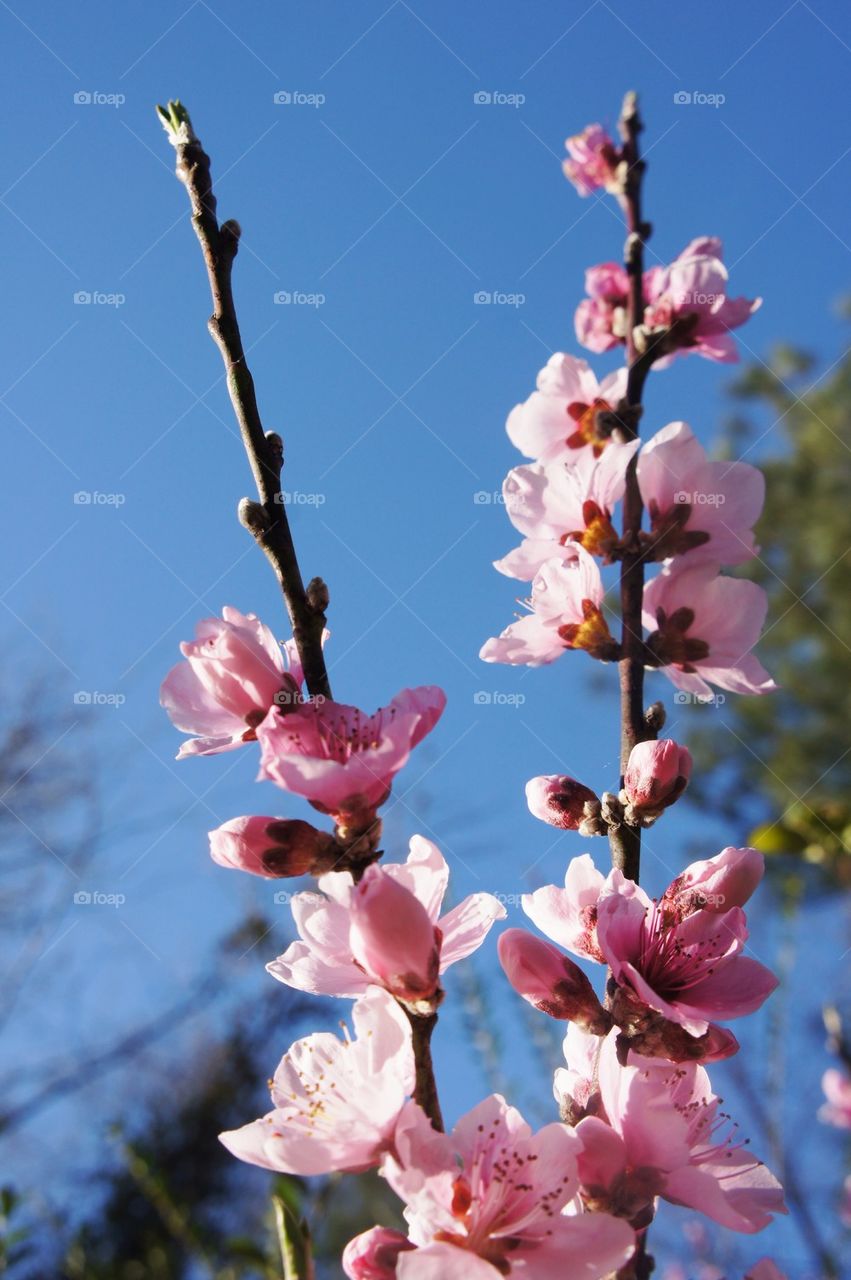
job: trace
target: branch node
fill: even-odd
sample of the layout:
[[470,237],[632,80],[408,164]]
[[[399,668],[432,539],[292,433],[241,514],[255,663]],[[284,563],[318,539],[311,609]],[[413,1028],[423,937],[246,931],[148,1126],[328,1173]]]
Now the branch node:
[[256,538],[262,537],[268,531],[269,521],[267,513],[262,504],[243,496],[238,505],[237,513],[240,523]]
[[323,615],[328,608],[330,597],[328,586],[321,577],[313,577],[306,586],[306,600],[308,609],[315,615]]

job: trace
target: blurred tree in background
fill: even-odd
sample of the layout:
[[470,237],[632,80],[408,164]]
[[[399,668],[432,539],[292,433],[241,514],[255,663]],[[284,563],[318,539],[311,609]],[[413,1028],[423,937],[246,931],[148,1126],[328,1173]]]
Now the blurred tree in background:
[[784,855],[777,864],[787,869],[802,860],[819,866],[832,882],[851,883],[851,747],[848,740],[851,721],[851,351],[815,377],[813,358],[798,350],[777,348],[768,364],[750,364],[731,389],[741,408],[727,428],[728,455],[754,461],[766,472],[766,509],[757,531],[763,548],[744,572],[768,591],[768,622],[759,646],[760,657],[781,688],[768,698],[728,698],[722,718],[727,734],[701,727],[697,710],[692,741],[698,762],[696,794],[740,819],[743,811],[755,828],[750,840],[768,854]]

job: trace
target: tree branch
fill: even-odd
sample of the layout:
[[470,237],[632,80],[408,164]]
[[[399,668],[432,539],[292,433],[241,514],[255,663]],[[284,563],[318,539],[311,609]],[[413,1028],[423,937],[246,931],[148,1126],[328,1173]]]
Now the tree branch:
[[416,1067],[416,1077],[414,1099],[422,1108],[436,1130],[443,1133],[444,1128],[431,1055],[430,1043],[432,1034],[437,1023],[437,1014],[422,1016],[405,1009],[411,1026],[413,1048]]
[[[621,717],[620,765],[621,783],[632,748],[649,735],[644,713],[644,671],[645,657],[642,623],[644,564],[639,539],[644,508],[637,480],[637,460],[634,456],[627,470],[623,509],[623,530],[620,587],[622,630],[619,670]],[[628,228],[624,262],[630,284],[627,308],[627,389],[622,434],[630,438],[637,438],[643,388],[653,360],[648,353],[637,350],[636,329],[642,322],[644,310],[643,279],[645,242],[651,229],[642,219],[641,193],[644,168],[637,139],[642,127],[635,93],[626,94],[619,124],[623,145],[622,155],[625,166],[624,190],[622,200]],[[635,882],[639,879],[641,827],[623,825],[611,829],[609,837],[613,865]]]
[[229,393],[256,484],[260,502],[241,501],[238,516],[270,561],[283,593],[308,692],[313,698],[332,696],[322,648],[328,592],[323,580],[316,578],[304,587],[281,489],[281,473],[284,457],[281,436],[263,430],[253,379],[246,362],[232,291],[232,269],[241,233],[239,224],[232,220],[219,224],[212,184],[210,161],[193,131],[188,113],[178,100],[157,109],[176,154],[176,172],[189,197],[192,213],[191,221],[199,241],[207,270],[214,310],[207,325],[224,361]]

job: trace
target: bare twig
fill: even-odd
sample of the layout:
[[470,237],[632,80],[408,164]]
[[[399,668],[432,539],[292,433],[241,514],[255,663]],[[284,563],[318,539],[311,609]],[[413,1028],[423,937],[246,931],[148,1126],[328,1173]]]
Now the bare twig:
[[412,1039],[416,1069],[416,1077],[414,1099],[422,1108],[436,1130],[442,1132],[444,1127],[432,1062],[430,1044],[432,1034],[437,1022],[437,1014],[422,1016],[406,1010],[412,1031]]
[[331,697],[330,685],[322,651],[322,637],[329,594],[323,580],[315,578],[304,588],[281,489],[281,473],[284,458],[282,438],[275,432],[264,432],[256,398],[254,383],[245,358],[232,291],[232,269],[242,230],[233,219],[219,225],[212,185],[210,161],[194,133],[188,113],[178,100],[157,109],[177,154],[176,171],[189,196],[192,213],[191,220],[203,252],[214,308],[207,326],[220,351],[225,366],[228,389],[257,488],[259,503],[244,498],[239,506],[239,520],[249,530],[270,561],[282,590],[310,696]]
[[[639,541],[643,511],[634,457],[628,466],[623,506],[623,530],[620,587],[622,622],[621,655],[619,666],[621,702],[621,734],[620,757],[621,782],[632,747],[650,735],[643,708],[645,651],[642,627],[642,607],[644,580],[644,561]],[[620,122],[625,174],[622,202],[628,227],[624,263],[630,281],[626,339],[628,372],[625,410],[621,408],[623,436],[637,437],[643,387],[652,362],[651,355],[636,348],[636,329],[642,322],[645,305],[643,291],[644,245],[651,228],[642,219],[641,193],[644,168],[637,139],[642,127],[635,93],[625,96]],[[613,865],[637,883],[640,867],[641,827],[624,824],[610,829],[610,844]]]

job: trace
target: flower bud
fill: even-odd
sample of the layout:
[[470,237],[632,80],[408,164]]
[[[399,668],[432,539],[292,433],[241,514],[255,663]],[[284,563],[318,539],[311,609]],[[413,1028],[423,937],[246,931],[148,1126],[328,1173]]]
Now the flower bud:
[[585,817],[585,805],[590,802],[597,802],[598,798],[593,791],[576,780],[567,776],[548,775],[532,778],[526,785],[527,804],[532,815],[557,828],[568,830],[577,830]]
[[631,751],[624,777],[624,789],[628,804],[646,816],[660,812],[675,802],[686,788],[691,771],[692,761],[690,753],[671,739],[660,739],[639,743]]
[[289,820],[266,816],[243,816],[232,819],[209,834],[211,856],[218,864],[268,878],[294,877],[310,873],[316,874],[332,869],[337,847],[332,837],[301,820]]
[[415,895],[380,866],[369,866],[354,891],[350,912],[350,944],[354,959],[375,982],[383,986],[399,999],[414,1004],[432,1000],[438,990],[440,935],[425,908]]
[[693,863],[669,885],[660,903],[661,909],[679,921],[699,909],[722,913],[735,907],[743,907],[758,886],[764,874],[764,856],[755,849],[727,847],[713,858]]
[[342,1255],[342,1268],[349,1280],[395,1280],[398,1257],[401,1252],[414,1249],[415,1245],[399,1232],[383,1227],[375,1227],[350,1240]]
[[554,946],[519,928],[511,928],[502,933],[498,942],[499,959],[507,978],[516,991],[534,1007],[554,1018],[572,1021],[591,1034],[605,1035],[612,1025],[611,1017],[602,1007],[588,978],[577,965]]

